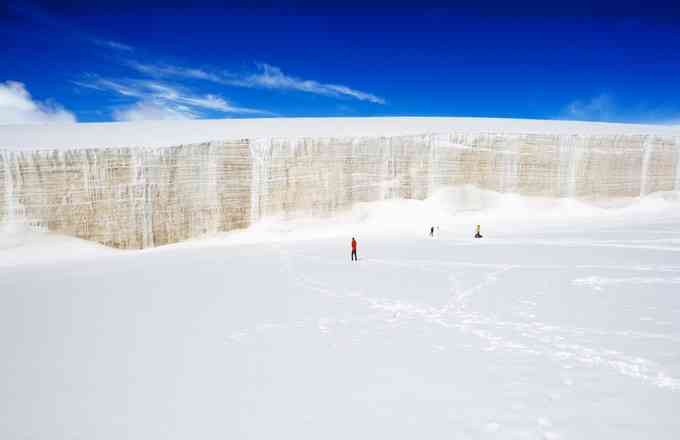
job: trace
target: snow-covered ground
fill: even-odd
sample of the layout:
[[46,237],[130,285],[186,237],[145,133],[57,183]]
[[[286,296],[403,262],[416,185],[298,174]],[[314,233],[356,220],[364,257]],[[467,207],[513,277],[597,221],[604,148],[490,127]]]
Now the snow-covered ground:
[[[247,230],[144,251],[117,251],[73,239],[12,230],[0,234],[0,421],[0,439],[379,439],[499,438],[506,439],[676,439],[680,433],[680,193],[664,193],[602,207],[561,199],[533,199],[465,189],[443,191],[427,201],[389,202],[359,206],[344,218],[291,223],[269,221]],[[359,240],[359,262],[349,262],[349,242],[353,234]],[[476,224],[480,222],[485,239],[471,239]],[[431,223],[441,227],[435,239],[426,236]]]

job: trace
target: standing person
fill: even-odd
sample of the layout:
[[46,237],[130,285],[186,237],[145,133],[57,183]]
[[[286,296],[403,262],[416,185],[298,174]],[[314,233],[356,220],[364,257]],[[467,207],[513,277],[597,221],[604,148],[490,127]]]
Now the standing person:
[[352,237],[351,246],[352,250],[351,255],[351,259],[354,261],[358,261],[357,254],[357,243],[354,237]]
[[433,225],[430,230],[430,236],[433,237],[434,235],[434,229],[435,229]]
[[474,237],[477,238],[483,238],[483,236],[481,234],[480,229],[481,229],[480,225],[477,225],[476,228],[476,233]]

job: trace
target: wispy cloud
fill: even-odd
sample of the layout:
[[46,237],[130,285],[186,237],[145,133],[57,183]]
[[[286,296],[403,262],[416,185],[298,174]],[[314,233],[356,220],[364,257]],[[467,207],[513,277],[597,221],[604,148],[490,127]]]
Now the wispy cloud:
[[134,52],[134,47],[112,40],[107,40],[95,39],[91,41],[95,45],[111,49],[119,51],[128,52]]
[[163,119],[190,119],[202,116],[202,111],[214,111],[229,114],[250,114],[264,115],[272,113],[258,109],[236,106],[219,96],[212,94],[197,95],[191,92],[185,88],[154,80],[126,79],[112,79],[100,77],[96,75],[89,75],[83,79],[73,82],[78,86],[105,92],[112,92],[124,97],[133,98],[138,100],[132,104],[114,110],[114,117],[118,119],[141,119],[145,117],[151,117]]
[[41,102],[33,99],[23,83],[15,81],[8,81],[0,84],[0,124],[31,124],[54,123],[75,123],[76,121],[74,114],[66,110],[60,105],[53,102]]
[[306,80],[286,74],[278,67],[264,63],[257,65],[257,72],[238,75],[230,72],[214,72],[201,69],[183,67],[164,64],[148,64],[132,61],[128,64],[137,71],[157,78],[168,77],[174,77],[209,81],[224,85],[239,87],[278,90],[291,90],[338,98],[350,98],[380,104],[386,104],[385,99],[376,95],[358,90],[342,85],[322,83],[314,80]]
[[602,93],[591,98],[575,100],[566,105],[559,116],[562,119],[566,119],[588,121],[611,122],[639,123],[669,125],[678,125],[680,121],[680,112],[676,106],[651,106],[646,102],[628,103],[624,105],[618,103],[613,95],[606,93]]
[[225,78],[217,74],[208,72],[201,69],[183,67],[164,64],[147,64],[134,61],[128,61],[127,65],[140,73],[158,78],[167,77],[173,77],[204,80],[220,84],[230,84]]
[[245,77],[245,78],[232,81],[236,84],[248,87],[259,87],[273,89],[294,90],[328,96],[333,96],[338,97],[342,96],[349,97],[363,101],[367,101],[379,104],[385,104],[385,99],[372,94],[356,90],[346,86],[331,84],[325,84],[312,80],[305,80],[287,75],[278,67],[267,64],[258,65],[260,72]]
[[601,94],[587,100],[575,100],[571,102],[564,108],[562,113],[564,118],[568,119],[594,121],[611,121],[616,115],[616,107],[611,96],[607,94]]
[[137,102],[129,106],[124,106],[113,110],[113,118],[118,121],[164,120],[178,120],[197,119],[199,115],[186,106],[177,105],[151,100],[147,100]]

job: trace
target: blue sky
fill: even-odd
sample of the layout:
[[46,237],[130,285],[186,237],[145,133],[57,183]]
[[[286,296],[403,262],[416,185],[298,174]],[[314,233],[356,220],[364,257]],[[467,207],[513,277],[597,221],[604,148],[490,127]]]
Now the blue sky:
[[229,8],[210,3],[194,2],[192,7],[173,7],[171,2],[17,2],[0,0],[0,40],[3,50],[0,66],[0,123],[70,121],[90,122],[145,119],[299,116],[472,116],[666,123],[680,121],[680,12],[672,6],[615,2],[575,5],[557,10],[533,5],[477,8],[473,6],[425,7],[364,7],[347,1],[342,8],[322,8],[280,3],[269,9],[248,7],[253,1]]

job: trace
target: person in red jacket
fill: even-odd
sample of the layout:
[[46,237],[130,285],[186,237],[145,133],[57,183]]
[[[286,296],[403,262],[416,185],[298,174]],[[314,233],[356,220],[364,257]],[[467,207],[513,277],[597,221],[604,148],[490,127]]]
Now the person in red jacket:
[[354,261],[358,261],[357,254],[357,243],[354,237],[353,236],[351,243],[352,250],[351,255],[351,259]]

